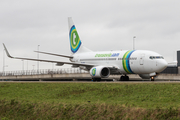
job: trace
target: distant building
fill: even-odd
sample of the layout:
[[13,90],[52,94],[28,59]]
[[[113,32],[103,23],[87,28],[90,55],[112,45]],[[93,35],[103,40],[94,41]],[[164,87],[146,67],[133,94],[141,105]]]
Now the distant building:
[[180,51],[177,51],[177,66],[180,66]]

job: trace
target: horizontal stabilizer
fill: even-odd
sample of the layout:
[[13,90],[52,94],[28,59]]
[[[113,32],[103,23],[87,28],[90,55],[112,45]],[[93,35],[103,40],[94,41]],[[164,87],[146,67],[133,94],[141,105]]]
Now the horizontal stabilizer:
[[169,62],[167,66],[170,67],[177,67],[177,63],[179,62],[176,61],[172,61],[174,62]]

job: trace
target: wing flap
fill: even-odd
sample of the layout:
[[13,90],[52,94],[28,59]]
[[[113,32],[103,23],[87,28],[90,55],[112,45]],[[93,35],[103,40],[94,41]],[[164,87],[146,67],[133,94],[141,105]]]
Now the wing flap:
[[35,52],[45,54],[56,56],[65,57],[70,58],[74,58],[72,56],[64,55],[57,54],[45,52],[39,51],[33,51]]

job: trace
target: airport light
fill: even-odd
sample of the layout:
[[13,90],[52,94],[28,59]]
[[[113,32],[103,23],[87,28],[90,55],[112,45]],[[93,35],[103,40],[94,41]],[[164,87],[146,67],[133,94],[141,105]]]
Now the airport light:
[[133,50],[135,50],[135,40],[136,36],[134,36],[133,39]]

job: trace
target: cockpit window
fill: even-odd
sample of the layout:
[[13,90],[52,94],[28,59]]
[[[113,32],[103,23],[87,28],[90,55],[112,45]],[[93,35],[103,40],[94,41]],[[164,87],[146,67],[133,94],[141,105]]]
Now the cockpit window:
[[159,59],[160,57],[161,56],[157,56],[156,59]]
[[148,58],[153,59],[164,59],[163,56],[151,56]]

